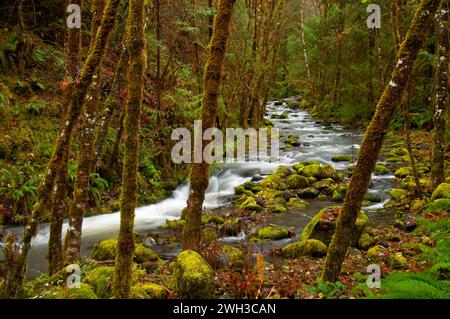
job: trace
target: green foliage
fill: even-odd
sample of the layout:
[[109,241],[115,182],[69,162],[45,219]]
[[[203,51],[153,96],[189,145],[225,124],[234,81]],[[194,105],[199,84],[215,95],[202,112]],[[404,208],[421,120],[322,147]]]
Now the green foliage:
[[449,282],[439,280],[431,274],[426,272],[413,273],[395,272],[390,274],[385,278],[381,282],[382,289],[387,292],[383,297],[385,299],[446,299],[450,298],[450,286]]
[[90,179],[90,183],[88,191],[94,197],[97,207],[100,206],[101,197],[101,193],[109,188],[109,186],[108,182],[97,173],[92,173],[89,175]]

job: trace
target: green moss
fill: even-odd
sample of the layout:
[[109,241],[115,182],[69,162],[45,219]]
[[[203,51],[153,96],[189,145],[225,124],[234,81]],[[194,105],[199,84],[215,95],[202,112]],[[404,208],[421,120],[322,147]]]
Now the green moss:
[[307,178],[303,176],[301,176],[297,174],[293,174],[287,178],[286,183],[290,189],[301,189],[305,188],[309,186],[309,182]]
[[377,193],[369,192],[364,195],[364,199],[371,202],[375,203],[380,202],[382,202],[382,200],[381,196]]
[[50,289],[43,294],[40,298],[47,299],[98,299],[94,292],[91,286],[85,283],[81,283],[79,288],[65,288],[57,286]]
[[408,193],[405,190],[401,189],[390,189],[392,190],[388,190],[388,193],[391,198],[396,200],[399,199],[406,197]]
[[322,192],[322,191],[326,190],[334,184],[334,180],[330,178],[328,178],[318,181],[313,185],[314,187],[315,188]]
[[234,188],[235,194],[240,195],[244,194],[248,196],[253,196],[253,194],[250,190],[244,189],[246,188],[242,185],[241,185],[239,186],[238,186]]
[[293,168],[297,173],[301,171],[303,169],[304,165],[301,163],[297,163],[299,164],[295,164],[294,163]]
[[298,197],[304,199],[313,199],[317,197],[320,193],[319,191],[312,187],[308,187],[308,188],[303,189],[298,192]]
[[257,238],[265,240],[277,240],[290,237],[289,236],[289,232],[287,228],[280,226],[266,226],[257,230],[256,235]]
[[397,169],[394,173],[395,176],[399,178],[404,178],[410,175],[412,175],[412,168],[410,167],[404,167]]
[[288,258],[297,258],[302,256],[321,257],[326,255],[327,251],[327,246],[319,240],[311,239],[304,241],[300,241],[293,243],[289,244],[282,249],[282,253],[283,257]]
[[204,224],[208,224],[213,223],[219,225],[223,224],[224,223],[224,219],[221,217],[215,214],[210,213],[206,213],[201,215],[203,216],[201,217],[203,225]]
[[275,213],[284,213],[288,210],[287,209],[286,207],[282,205],[279,205],[274,208],[270,210],[272,211],[270,212]]
[[226,245],[222,247],[222,253],[221,255],[225,257],[226,264],[234,266],[239,266],[239,267],[244,265],[243,262],[245,254],[242,250],[233,246]]
[[103,299],[112,297],[112,282],[114,274],[114,267],[106,266],[102,266],[92,270],[86,277],[83,282],[90,284],[93,288],[95,293],[98,297]]
[[259,212],[263,210],[263,207],[262,207],[256,203],[255,199],[251,197],[248,197],[243,203],[238,206],[239,209],[251,211]]
[[193,251],[187,250],[182,252],[178,255],[174,266],[173,273],[176,279],[176,285],[177,297],[184,299],[196,299],[213,298],[215,294],[215,287],[213,279],[213,271],[207,262],[203,259],[201,255]]
[[388,256],[388,264],[393,268],[403,268],[407,267],[407,259],[403,256],[401,252],[399,252]]
[[114,260],[116,256],[117,252],[118,239],[114,238],[104,240],[100,241],[95,244],[92,253],[92,258],[95,260],[101,261],[108,260]]
[[309,203],[303,200],[296,198],[290,198],[288,204],[287,202],[288,207],[300,209],[303,209],[309,206]]
[[278,190],[282,190],[285,188],[283,184],[283,180],[282,180],[281,176],[280,176],[276,174],[271,174],[273,175],[270,175],[260,182],[261,187],[266,188],[274,189]]
[[448,198],[440,198],[427,205],[426,204],[425,210],[426,212],[431,213],[436,213],[444,211],[450,212],[450,199]]
[[450,263],[448,262],[443,262],[433,265],[430,269],[430,273],[434,274],[438,279],[443,280],[449,280],[450,278]]
[[372,246],[374,242],[374,240],[370,235],[369,233],[365,232],[363,232],[358,242],[358,247],[365,250]]
[[136,263],[140,263],[155,262],[159,260],[160,260],[159,256],[154,252],[150,249],[146,247],[142,244],[137,244],[135,250],[134,260]]
[[375,168],[375,173],[381,175],[387,174],[389,173],[389,169],[385,166],[382,164],[377,164]]
[[167,289],[163,286],[158,284],[152,283],[146,283],[142,284],[136,285],[131,288],[130,297],[132,299],[165,299],[167,295]]
[[201,230],[201,243],[206,244],[208,244],[214,241],[218,238],[218,235],[216,229],[212,228],[206,228]]
[[341,202],[344,200],[346,193],[348,189],[348,185],[344,184],[343,185],[339,185],[337,189],[333,191],[332,200],[337,202]]
[[352,160],[352,156],[350,155],[336,155],[332,156],[331,160],[334,162],[351,162]]
[[401,240],[401,238],[398,233],[393,232],[389,232],[384,235],[384,239],[388,241],[392,241],[397,242]]
[[181,231],[183,230],[186,223],[187,222],[183,219],[179,219],[181,220],[166,220],[165,224],[164,224],[159,227],[163,228],[167,228],[172,230]]
[[441,183],[434,191],[432,194],[432,195],[431,199],[434,200],[442,198],[450,198],[450,183]]
[[383,252],[383,248],[381,246],[377,245],[371,248],[367,251],[367,256],[370,260],[374,260],[379,259]]
[[315,163],[303,167],[298,173],[306,177],[314,177],[318,179],[330,178],[335,179],[337,174],[336,173],[333,167],[329,165],[325,165],[323,166],[319,164]]

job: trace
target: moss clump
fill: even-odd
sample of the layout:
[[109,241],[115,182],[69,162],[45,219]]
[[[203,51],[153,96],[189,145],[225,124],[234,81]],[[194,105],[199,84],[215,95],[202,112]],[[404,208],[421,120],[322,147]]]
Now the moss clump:
[[167,295],[167,289],[163,286],[158,284],[152,283],[146,283],[142,284],[136,285],[131,288],[130,297],[132,299],[165,299]]
[[437,199],[444,198],[450,198],[450,183],[441,183],[434,191],[431,198],[433,201]]
[[114,260],[116,256],[117,252],[118,239],[114,238],[110,238],[110,239],[103,240],[96,243],[94,246],[92,254],[92,258],[95,260],[101,261],[108,260]]
[[298,173],[306,177],[314,177],[318,179],[331,178],[335,180],[337,175],[336,172],[331,165],[325,165],[323,166],[317,163],[313,163],[313,164],[308,165],[301,168],[301,169]]
[[277,206],[272,209],[271,210],[272,213],[277,213],[279,214],[286,213],[287,209],[286,207],[282,205],[279,205]]
[[173,273],[176,280],[175,284],[177,293],[177,297],[184,299],[204,299],[213,298],[215,293],[215,288],[213,278],[213,271],[207,262],[203,259],[201,255],[194,251],[187,250],[180,253],[177,258],[173,268]]
[[330,178],[328,178],[318,181],[313,185],[314,187],[315,188],[322,192],[322,191],[326,190],[331,187],[334,183],[334,180]]
[[369,233],[365,232],[363,232],[363,233],[359,239],[358,243],[358,247],[365,250],[372,246],[374,242],[374,240],[370,235]]
[[327,252],[327,246],[323,242],[313,239],[309,239],[311,240],[301,241],[289,244],[282,249],[282,255],[286,258],[295,258],[303,256],[320,257],[325,256]]
[[279,177],[285,178],[289,176],[292,172],[290,168],[286,166],[278,166],[276,170],[275,174],[281,176]]
[[341,202],[344,200],[346,193],[348,189],[348,185],[344,184],[345,185],[339,185],[336,190],[333,191],[332,200],[337,202]]
[[307,178],[303,176],[301,176],[297,174],[293,174],[287,178],[286,183],[290,189],[301,189],[305,188],[309,186],[309,182]]
[[280,176],[276,174],[271,174],[273,175],[270,175],[260,182],[261,187],[266,188],[274,189],[278,190],[282,190],[285,188],[283,184],[283,180],[282,180],[281,176]]
[[214,241],[218,238],[218,235],[216,229],[212,228],[206,228],[201,230],[201,243],[204,244],[208,244]]
[[351,162],[352,160],[352,156],[350,155],[336,155],[332,156],[331,160],[334,162]]
[[364,195],[364,200],[366,200],[370,202],[382,202],[382,200],[381,196],[377,193],[369,192]]
[[[311,221],[307,224],[303,231],[301,235],[301,241],[305,241],[309,239],[317,239],[321,241],[328,246],[335,231],[336,227],[336,223],[339,215],[343,207],[335,206],[329,206],[331,207],[326,207],[313,217]],[[352,244],[355,245],[358,243],[359,239],[368,223],[368,218],[366,214],[361,210],[355,224],[355,232],[352,237]]]
[[377,245],[371,248],[367,251],[367,257],[371,260],[375,260],[381,257],[383,252],[383,248],[381,246]]
[[410,167],[403,167],[398,169],[394,172],[394,176],[400,178],[404,178],[410,175],[412,175],[412,168]]
[[83,282],[90,284],[93,288],[95,293],[99,298],[106,299],[112,297],[112,284],[114,272],[114,267],[106,266],[102,266],[92,270],[86,277]]
[[240,249],[232,246],[226,245],[222,247],[222,254],[221,254],[224,258],[224,262],[229,265],[235,266],[239,266],[240,267],[244,265],[243,260],[244,260],[245,252]]
[[181,231],[183,230],[186,223],[187,222],[183,219],[179,219],[181,220],[166,220],[165,224],[161,225],[161,228],[166,228],[177,231]]
[[255,199],[252,197],[248,197],[243,203],[238,206],[239,209],[251,211],[259,212],[263,210],[263,207],[262,207],[256,203]]
[[296,198],[290,198],[288,204],[287,202],[288,207],[292,208],[303,209],[309,206],[309,203],[303,200]]
[[384,175],[389,173],[389,169],[385,166],[382,164],[377,164],[375,168],[375,173],[379,175]]
[[393,254],[388,257],[388,264],[393,268],[403,268],[407,267],[407,259],[403,256],[401,252],[400,252]]
[[450,212],[450,199],[444,198],[440,198],[442,199],[438,199],[427,205],[426,204],[425,211],[428,213],[438,213],[443,211]]
[[50,289],[44,293],[41,297],[43,299],[98,299],[94,292],[91,286],[85,283],[81,283],[79,288],[66,288],[57,286]]
[[142,244],[137,244],[135,250],[134,260],[136,263],[140,263],[155,262],[159,260],[160,260],[159,256],[154,252],[150,249],[146,247]]
[[257,239],[268,240],[277,240],[290,237],[289,236],[289,232],[287,228],[280,226],[266,226],[257,230],[256,235]]
[[207,214],[203,214],[201,218],[203,224],[208,224],[213,223],[219,225],[223,224],[224,223],[224,219],[221,217],[217,215],[210,213],[205,213]]
[[402,239],[401,238],[398,233],[393,232],[389,232],[384,235],[384,239],[388,241],[398,242]]
[[401,189],[390,189],[392,190],[388,190],[388,194],[391,198],[395,200],[400,199],[406,197],[408,193],[405,190]]
[[314,188],[310,187],[303,189],[298,192],[298,197],[304,199],[313,199],[317,197],[320,193],[319,191]]

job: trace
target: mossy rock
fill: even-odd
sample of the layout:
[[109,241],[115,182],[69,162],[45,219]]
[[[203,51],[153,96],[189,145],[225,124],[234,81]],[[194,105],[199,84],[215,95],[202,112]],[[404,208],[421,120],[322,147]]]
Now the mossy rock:
[[239,219],[240,218],[232,218],[225,220],[225,222],[220,226],[220,230],[223,235],[228,236],[237,236],[240,230]]
[[304,199],[313,199],[317,197],[320,193],[319,191],[312,187],[308,187],[308,188],[303,189],[298,192],[298,197]]
[[114,267],[106,266],[102,266],[92,270],[86,277],[83,282],[90,284],[93,288],[95,293],[98,297],[103,299],[107,299],[112,297],[112,287],[114,272]]
[[177,297],[184,299],[209,299],[214,297],[215,293],[215,286],[213,276],[213,272],[209,264],[203,259],[201,255],[194,251],[186,250],[179,254],[173,267],[173,273],[176,280],[175,287],[176,285]]
[[384,239],[388,241],[399,242],[401,239],[400,235],[397,233],[391,231],[389,232],[384,235]]
[[348,189],[348,185],[346,184],[342,184],[344,185],[339,185],[336,190],[333,191],[332,197],[332,201],[338,202],[342,202],[344,199],[346,195]]
[[117,252],[118,241],[117,238],[112,238],[100,241],[95,244],[92,253],[92,259],[99,261],[111,260],[115,260],[115,259]]
[[243,203],[238,206],[239,209],[257,212],[259,212],[263,210],[263,207],[262,207],[256,203],[255,199],[251,197],[248,197]]
[[277,240],[287,238],[289,237],[289,232],[287,228],[280,226],[266,226],[261,228],[256,231],[256,238],[264,240]]
[[278,205],[278,206],[273,207],[275,208],[270,209],[270,212],[280,214],[285,213],[287,212],[287,208],[286,207],[282,205]]
[[442,211],[450,212],[450,199],[448,198],[440,198],[425,206],[425,211],[428,213],[435,213],[444,212]]
[[389,169],[385,166],[382,164],[376,164],[375,169],[375,173],[379,175],[384,175],[389,173]]
[[204,213],[206,214],[202,214],[201,219],[203,224],[209,224],[214,223],[212,224],[220,225],[224,223],[224,219],[220,216],[210,213]]
[[381,246],[377,245],[371,248],[367,251],[367,257],[371,260],[376,260],[383,256],[383,252],[384,250]]
[[227,265],[229,265],[235,267],[240,267],[244,266],[244,259],[245,255],[244,251],[236,247],[228,245],[226,245],[222,247],[221,256],[223,258],[223,262]]
[[[338,206],[330,206],[322,209],[319,213],[315,215],[312,219],[306,226],[303,231],[301,235],[301,241],[305,241],[309,239],[317,239],[321,241],[328,246],[330,243],[335,231],[336,227],[337,220],[342,209],[342,207]],[[368,218],[366,214],[361,210],[355,224],[355,231],[352,237],[352,244],[355,245],[357,244],[364,230],[368,223]]]
[[301,176],[297,174],[292,174],[294,175],[289,176],[286,181],[287,186],[292,189],[301,189],[305,188],[309,186],[309,182],[307,178],[303,176]]
[[339,154],[341,155],[336,155],[332,156],[331,160],[334,162],[351,162],[352,160],[352,156],[350,155],[345,155]]
[[301,171],[305,165],[301,163],[298,163],[293,165],[293,170],[297,172],[297,173]]
[[398,163],[409,162],[409,156],[407,155],[403,155],[405,156],[391,156],[386,159],[386,162],[389,163]]
[[401,199],[407,196],[408,192],[402,189],[390,189],[392,190],[388,190],[388,194],[392,199],[396,200]]
[[394,172],[394,176],[400,178],[404,178],[408,176],[413,174],[412,168],[410,167],[403,167],[398,169]]
[[377,203],[382,202],[382,198],[378,193],[370,192],[369,192],[364,195],[364,200],[371,201],[369,202]]
[[318,179],[331,178],[335,181],[337,174],[333,167],[330,165],[310,164],[311,165],[304,166],[298,173],[306,177],[314,177]]
[[450,183],[442,183],[433,191],[432,195],[431,200],[435,201],[434,200],[442,198],[450,198]]
[[367,232],[363,232],[361,236],[358,241],[358,247],[364,250],[366,250],[373,245],[375,241],[374,240],[372,236]]
[[393,268],[407,268],[407,263],[408,265],[407,259],[403,256],[401,252],[400,252],[393,254],[389,255],[387,260],[389,265]]
[[136,285],[131,288],[130,297],[130,299],[165,299],[167,295],[167,289],[163,286],[158,284],[152,283],[144,283],[142,284]]
[[288,201],[287,205],[290,209],[291,208],[303,209],[309,206],[309,203],[306,201],[296,198],[292,198]]
[[277,167],[275,174],[283,178],[285,178],[289,176],[292,172],[290,168],[282,165]]
[[253,192],[249,191],[251,190],[244,189],[246,188],[242,185],[235,187],[234,190],[236,195],[240,195],[244,194],[248,196],[253,196]]
[[334,180],[330,178],[326,178],[326,179],[321,180],[314,183],[313,187],[321,192],[324,191],[328,189],[334,184]]
[[310,239],[305,241],[300,241],[293,243],[289,244],[282,249],[282,253],[283,257],[288,258],[297,258],[302,256],[319,257],[324,257],[327,253],[327,246],[322,242],[318,240],[314,239]]
[[260,182],[260,186],[264,188],[268,188],[277,190],[281,190],[285,189],[282,178],[278,175],[277,174],[274,174],[270,175]]
[[402,147],[397,147],[399,148],[395,148],[388,152],[388,155],[391,156],[404,156],[408,155],[408,150],[406,148]]
[[164,224],[160,226],[161,228],[165,228],[177,231],[183,231],[186,222],[184,219],[180,219],[178,220],[166,220],[165,224]]
[[268,188],[264,188],[263,190],[256,195],[256,203],[257,203],[265,208],[266,208],[266,210],[270,211],[278,206],[283,206],[287,203],[286,202],[283,196],[284,193],[280,191]]
[[69,288],[57,286],[50,289],[43,294],[41,298],[46,299],[97,299],[97,297],[93,290],[91,286],[85,283],[81,283],[79,288]]
[[156,262],[160,260],[159,256],[149,248],[146,247],[142,244],[138,244],[135,246],[135,250],[134,261],[139,264],[139,263]]
[[216,240],[217,240],[218,236],[217,231],[215,228],[203,228],[201,232],[201,243],[206,244],[208,244]]

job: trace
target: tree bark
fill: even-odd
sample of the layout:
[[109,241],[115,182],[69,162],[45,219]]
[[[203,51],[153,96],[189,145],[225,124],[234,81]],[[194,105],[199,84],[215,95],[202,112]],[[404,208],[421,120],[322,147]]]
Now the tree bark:
[[9,296],[14,297],[19,295],[21,291],[26,270],[27,256],[31,245],[31,241],[37,232],[38,226],[44,215],[44,211],[48,211],[53,185],[54,187],[55,178],[60,166],[60,162],[66,149],[70,146],[75,126],[82,110],[86,93],[92,81],[92,77],[103,57],[104,51],[110,31],[113,28],[115,20],[115,14],[119,0],[108,0],[105,9],[100,28],[95,40],[95,45],[91,48],[82,71],[75,84],[74,92],[68,110],[65,122],[62,131],[57,140],[54,152],[45,170],[44,179],[38,187],[36,204],[34,204],[31,218],[25,228],[24,233],[21,253],[13,270],[13,283],[8,289]]
[[443,0],[439,11],[436,17],[436,33],[437,37],[436,52],[436,65],[434,77],[434,90],[432,100],[434,107],[434,114],[433,118],[434,126],[434,139],[431,178],[431,191],[434,191],[438,185],[445,181],[445,153],[447,141],[446,140],[446,124],[448,112],[448,108],[450,101],[448,84],[449,78],[449,63],[450,47],[449,40],[450,30],[449,16],[450,0]]
[[124,164],[122,182],[122,190],[120,201],[121,216],[117,255],[115,265],[115,272],[113,282],[113,292],[115,297],[125,299],[129,297],[132,275],[132,261],[135,247],[134,244],[134,223],[135,209],[137,205],[137,178],[138,158],[139,136],[139,124],[144,85],[144,75],[146,67],[145,41],[144,28],[144,0],[130,0],[128,24],[126,37],[129,55],[128,85],[128,97],[126,107],[125,126],[125,149]]
[[336,71],[334,83],[333,94],[333,104],[332,109],[335,110],[339,102],[340,98],[340,93],[341,85],[340,85],[342,73],[342,68],[343,46],[343,42],[345,23],[345,0],[339,0],[339,13],[338,36],[338,49],[336,67]]
[[[236,0],[220,0],[217,14],[214,21],[214,26],[209,51],[208,59],[205,67],[204,76],[204,93],[202,103],[201,118],[204,129],[216,126],[215,125],[218,109],[218,99],[222,78],[222,72],[227,43],[229,37],[231,20],[234,6]],[[209,183],[209,164],[203,161],[200,163],[193,163],[190,175],[190,190],[187,202],[186,217],[186,222],[183,233],[183,249],[199,250],[200,246],[201,213],[206,189]],[[209,142],[203,140],[202,151]],[[204,134],[201,131],[197,134]]]
[[391,118],[402,94],[410,78],[412,69],[415,59],[434,17],[439,1],[431,0],[421,0],[420,5],[416,12],[410,28],[399,51],[396,66],[393,71],[391,79],[379,101],[375,114],[364,136],[359,153],[359,158],[346,195],[343,208],[338,220],[335,233],[329,247],[321,279],[327,282],[335,282],[339,275],[355,226],[355,222],[362,203],[363,197],[369,186],[372,172],[375,166]]
[[[74,186],[73,199],[69,209],[69,225],[65,239],[65,245],[64,249],[65,257],[68,262],[72,262],[81,258],[81,240],[83,216],[88,207],[89,195],[89,186],[90,174],[93,167],[94,160],[94,137],[95,127],[97,120],[98,102],[100,98],[100,92],[99,88],[101,80],[100,72],[101,64],[100,61],[97,70],[93,76],[93,80],[87,94],[86,100],[84,104],[85,109],[83,123],[81,130],[80,147],[78,157],[78,164]],[[92,26],[91,33],[94,35],[98,30],[101,20],[103,10],[104,1],[100,0],[94,0],[92,3]],[[90,46],[92,47],[95,42],[95,36],[92,36]],[[62,231],[62,226],[57,230],[60,235]],[[58,247],[58,254],[60,249],[62,254],[62,247]],[[53,252],[49,251],[49,257]],[[59,237],[58,243],[62,242]]]

